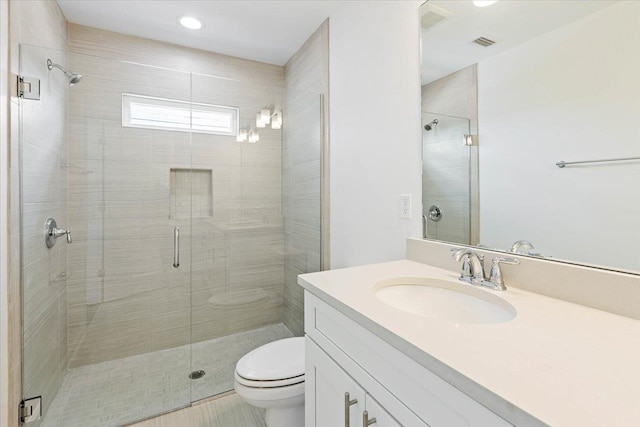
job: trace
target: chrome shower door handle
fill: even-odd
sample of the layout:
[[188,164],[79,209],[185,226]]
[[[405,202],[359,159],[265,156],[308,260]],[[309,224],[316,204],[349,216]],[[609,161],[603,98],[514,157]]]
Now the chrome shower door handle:
[[428,215],[424,214],[422,216],[422,238],[425,239],[427,238],[427,216]]
[[344,426],[346,427],[350,427],[350,406],[351,406],[357,403],[359,401],[356,399],[350,399],[350,393],[346,391],[344,398],[344,413],[345,419]]
[[174,255],[173,266],[174,268],[178,268],[180,264],[179,259],[179,228],[177,225],[174,229]]

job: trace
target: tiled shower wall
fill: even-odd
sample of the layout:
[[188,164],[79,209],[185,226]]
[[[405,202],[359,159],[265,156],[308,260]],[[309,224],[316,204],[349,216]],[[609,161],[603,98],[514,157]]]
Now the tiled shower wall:
[[[69,28],[70,68],[86,76],[71,92],[69,122],[69,182],[70,224],[77,240],[70,246],[69,315],[69,338],[70,366],[78,366],[196,342],[283,321],[282,134],[281,130],[261,129],[258,144],[236,142],[234,137],[121,127],[121,96],[122,92],[205,103],[240,107],[240,124],[254,122],[256,113],[266,105],[281,107],[284,81],[284,68],[70,24]],[[171,215],[171,170],[198,169],[197,204],[208,198],[199,192],[211,190],[212,210],[199,208],[193,220],[182,214]],[[181,268],[172,268],[174,226],[180,227]],[[200,74],[183,73],[171,70],[185,70]],[[184,184],[173,190],[184,191]]]
[[294,56],[285,65],[285,115],[283,159],[284,201],[284,242],[285,252],[284,275],[284,322],[295,335],[304,335],[303,312],[303,290],[297,283],[297,275],[321,270],[321,211],[322,171],[321,155],[325,141],[325,137],[323,116],[328,94],[328,72],[329,22],[327,19],[314,33]]
[[[19,45],[40,46],[47,49],[36,49],[24,46],[24,73],[42,79],[41,101],[23,101],[23,133],[22,170],[19,156],[20,138],[19,102],[15,95],[11,97],[10,198],[9,336],[10,341],[9,414],[10,426],[17,425],[17,408],[22,396],[42,395],[45,411],[57,391],[67,367],[66,320],[66,268],[67,246],[63,243],[50,250],[46,249],[42,232],[44,221],[50,216],[56,218],[60,226],[64,226],[67,220],[65,119],[66,115],[66,82],[61,72],[47,72],[46,61],[48,55],[62,64],[66,63],[67,35],[67,23],[57,4],[50,1],[11,1],[10,5],[10,65],[12,77],[11,93],[15,94],[14,78],[20,73]],[[24,191],[23,222],[20,221],[20,175]],[[24,296],[21,291],[21,273],[24,281]],[[21,377],[23,368],[25,372],[24,383]],[[24,320],[24,335],[22,327],[21,314]],[[24,336],[24,349],[20,346]],[[21,272],[21,251],[23,259]]]
[[468,119],[422,112],[422,124],[431,123],[435,118],[439,122],[429,131],[422,129],[422,192],[423,212],[427,213],[433,205],[438,206],[443,214],[439,221],[433,221],[427,214],[426,227],[426,238],[465,244],[470,244],[469,152],[470,148],[463,144],[463,135],[470,133]]

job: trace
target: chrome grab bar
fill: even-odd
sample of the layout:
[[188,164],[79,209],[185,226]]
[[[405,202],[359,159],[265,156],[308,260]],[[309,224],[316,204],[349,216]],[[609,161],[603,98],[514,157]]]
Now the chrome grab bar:
[[344,423],[345,427],[350,427],[350,406],[351,406],[357,403],[359,401],[356,399],[350,399],[350,393],[346,391],[344,398],[344,407],[345,421]]
[[173,266],[174,268],[178,268],[180,264],[179,259],[179,228],[177,225],[174,229],[174,255]]
[[563,168],[568,165],[584,164],[599,163],[609,162],[628,161],[640,160],[640,157],[629,157],[627,158],[617,158],[597,160],[578,161],[568,162],[562,160],[556,163],[556,167]]

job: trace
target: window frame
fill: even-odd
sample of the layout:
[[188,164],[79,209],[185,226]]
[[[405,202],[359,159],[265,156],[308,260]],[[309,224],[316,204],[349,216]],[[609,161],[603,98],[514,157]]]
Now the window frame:
[[[240,109],[237,107],[194,102],[174,99],[128,93],[122,92],[122,114],[121,123],[122,127],[146,129],[170,131],[175,132],[187,132],[235,137],[239,134]],[[190,111],[190,122],[188,126],[183,128],[167,126],[158,126],[132,123],[131,110],[130,106],[136,100],[141,100],[141,103],[145,103],[150,105],[163,106],[174,104],[177,108],[186,106]],[[209,112],[217,110],[231,112],[232,118],[231,130],[229,132],[219,131],[211,131],[194,128],[193,121],[193,112],[198,111],[197,106],[206,107],[199,110]],[[151,101],[158,101],[157,103],[149,102]]]

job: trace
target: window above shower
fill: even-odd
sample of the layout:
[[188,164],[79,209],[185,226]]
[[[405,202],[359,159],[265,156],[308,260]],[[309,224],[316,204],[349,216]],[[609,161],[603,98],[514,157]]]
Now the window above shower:
[[236,136],[238,132],[238,123],[239,109],[236,107],[207,104],[123,93],[122,98],[122,126],[140,128],[221,135],[228,136]]

